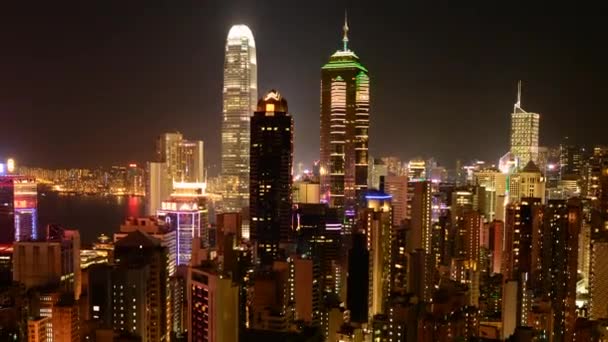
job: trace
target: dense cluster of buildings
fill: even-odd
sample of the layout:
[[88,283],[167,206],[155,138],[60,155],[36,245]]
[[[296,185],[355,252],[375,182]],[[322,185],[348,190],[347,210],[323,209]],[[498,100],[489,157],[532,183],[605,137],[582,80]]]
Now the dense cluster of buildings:
[[406,162],[394,157],[374,158],[369,155],[370,79],[367,69],[349,47],[348,26],[345,21],[342,46],[321,69],[320,157],[311,171],[293,177],[294,118],[290,115],[287,100],[275,89],[258,98],[255,42],[250,29],[243,25],[234,26],[228,34],[224,71],[222,140],[222,175],[208,184],[204,170],[202,141],[185,140],[180,133],[162,133],[157,142],[157,160],[146,164],[146,216],[127,218],[112,238],[103,235],[90,249],[82,249],[78,232],[51,225],[41,230],[36,223],[36,180],[30,176],[0,175],[0,338],[34,341],[310,341],[349,342],[378,341],[601,341],[608,337],[608,148],[583,149],[567,141],[557,148],[539,147],[539,115],[522,109],[520,90],[511,117],[511,149],[495,163],[476,162],[447,169],[431,159],[416,158]]
[[83,169],[47,169],[22,166],[18,167],[17,174],[28,176],[36,179],[39,184],[47,185],[49,190],[58,192],[62,194],[110,195],[126,195],[143,196],[145,193],[145,180],[146,170],[136,164],[132,163],[126,166],[113,166],[109,168]]

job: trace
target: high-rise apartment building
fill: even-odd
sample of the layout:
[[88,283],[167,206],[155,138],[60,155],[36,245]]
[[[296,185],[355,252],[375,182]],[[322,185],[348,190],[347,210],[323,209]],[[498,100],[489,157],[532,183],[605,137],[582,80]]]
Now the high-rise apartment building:
[[139,230],[134,230],[115,244],[115,262],[116,266],[112,273],[111,287],[112,295],[112,327],[117,334],[128,333],[138,336],[143,342],[162,341],[168,341],[171,326],[166,303],[168,292],[167,249],[161,245],[161,241]]
[[543,278],[544,284],[544,292],[549,294],[554,312],[554,320],[552,336],[553,341],[573,341],[576,318],[576,299],[578,243],[578,237],[582,222],[582,214],[580,201],[576,199],[571,200],[550,200],[546,207],[544,228],[543,261],[542,269],[545,274]]
[[530,161],[537,162],[538,157],[539,139],[539,126],[540,114],[528,112],[521,107],[521,82],[518,83],[518,93],[517,102],[515,103],[513,113],[511,114],[510,151],[519,161],[520,167],[525,165]]
[[0,244],[9,244],[15,241],[25,241],[34,239],[38,239],[39,232],[37,226],[37,184],[35,179],[31,177],[10,175],[0,176]]
[[347,307],[351,314],[350,318],[352,322],[361,323],[368,323],[369,282],[370,278],[369,273],[370,254],[367,248],[366,234],[361,233],[354,233],[352,247],[348,253],[347,294]]
[[388,175],[385,179],[385,192],[392,196],[393,218],[393,225],[398,226],[402,224],[407,217],[407,195],[408,181],[407,176]]
[[262,259],[262,263],[270,264],[278,256],[279,243],[288,241],[292,238],[291,232],[293,142],[293,119],[288,112],[287,101],[277,92],[273,90],[260,100],[256,111],[251,119],[250,197],[251,239],[257,242],[258,257]]
[[255,41],[251,30],[245,25],[234,25],[229,31],[225,47],[222,123],[221,173],[226,187],[224,195],[224,211],[239,211],[248,205],[249,188],[250,120],[251,113],[255,110],[258,98],[257,79],[257,62]]
[[234,283],[230,277],[217,272],[211,265],[189,267],[188,284],[187,288],[188,296],[188,341],[231,342],[239,342],[239,290],[238,285]]
[[430,254],[432,241],[432,223],[431,219],[432,205],[432,187],[430,182],[426,181],[409,181],[408,195],[411,199],[408,203],[410,220],[410,231],[408,235],[408,250],[410,251],[418,249],[422,249]]
[[369,190],[366,195],[367,208],[360,210],[360,217],[362,226],[366,233],[367,239],[367,248],[369,252],[370,259],[369,270],[369,317],[380,314],[384,314],[389,297],[392,291],[391,287],[392,251],[391,237],[392,231],[392,207],[391,203],[392,197],[385,193],[382,188],[380,191],[374,190]]
[[[320,118],[321,132],[320,137],[321,187],[322,197],[331,207],[342,208],[352,210],[367,188],[368,178],[368,138],[370,94],[370,80],[367,69],[361,64],[359,58],[348,46],[348,26],[345,20],[343,40],[343,48],[335,52],[330,58],[329,62],[322,67],[321,76],[321,113]],[[346,233],[351,233],[348,228]]]
[[590,280],[589,317],[594,320],[608,319],[608,263],[605,261],[608,260],[608,237],[606,233],[601,233],[591,241]]

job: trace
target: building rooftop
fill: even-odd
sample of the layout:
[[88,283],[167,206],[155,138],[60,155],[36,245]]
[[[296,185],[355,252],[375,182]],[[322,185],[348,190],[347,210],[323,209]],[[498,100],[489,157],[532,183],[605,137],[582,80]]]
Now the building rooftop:
[[115,247],[133,247],[140,246],[140,248],[147,247],[157,247],[161,245],[159,240],[153,237],[146,233],[139,230],[135,230],[127,235],[126,237],[116,242]]
[[522,170],[522,172],[533,173],[541,173],[541,171],[537,165],[532,161],[530,160]]

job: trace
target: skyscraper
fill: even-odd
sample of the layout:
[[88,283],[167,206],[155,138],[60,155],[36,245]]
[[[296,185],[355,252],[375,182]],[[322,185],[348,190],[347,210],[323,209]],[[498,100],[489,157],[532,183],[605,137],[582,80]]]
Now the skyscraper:
[[322,197],[329,203],[330,207],[345,208],[353,207],[367,188],[368,156],[369,102],[369,78],[367,69],[361,64],[357,55],[348,48],[348,26],[346,20],[344,25],[343,48],[335,52],[330,58],[329,62],[322,67],[321,96],[321,113],[320,117],[321,133],[320,137],[321,175],[321,185]]
[[519,161],[519,165],[522,166],[526,165],[530,161],[537,162],[538,155],[539,133],[539,126],[540,114],[525,111],[521,106],[521,80],[518,85],[518,95],[511,118],[511,132],[510,136],[511,140],[511,152]]
[[169,198],[161,203],[161,206],[157,213],[158,218],[163,221],[173,230],[177,232],[177,265],[187,265],[191,259],[193,239],[202,237],[205,245],[208,245],[208,219],[207,198],[205,194],[205,183],[191,183],[173,182],[174,191]]
[[16,241],[25,241],[38,238],[37,217],[37,189],[36,180],[31,177],[10,175],[8,176],[0,176],[0,243],[5,244],[10,244]]
[[250,115],[255,109],[258,97],[257,90],[257,65],[255,41],[251,30],[245,25],[235,25],[229,31],[225,48],[223,99],[221,171],[226,186],[224,201],[224,211],[238,211],[248,205],[247,199],[249,195],[248,187],[249,183]]
[[292,194],[293,136],[293,118],[288,113],[287,101],[277,92],[273,90],[258,102],[258,107],[251,120],[250,195],[251,238],[258,243],[258,256],[265,263],[270,263],[276,259],[280,242],[286,242],[290,239]]

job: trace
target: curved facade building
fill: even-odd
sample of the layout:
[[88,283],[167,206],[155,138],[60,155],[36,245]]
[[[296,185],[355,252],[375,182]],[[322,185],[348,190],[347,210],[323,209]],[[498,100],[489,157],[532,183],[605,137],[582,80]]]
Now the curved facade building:
[[229,31],[225,48],[224,79],[223,94],[221,171],[223,182],[226,186],[224,194],[224,212],[240,211],[244,207],[248,206],[249,186],[250,119],[255,110],[257,102],[257,64],[255,42],[251,30],[245,25],[235,25]]

